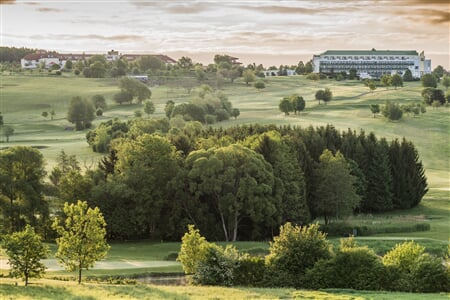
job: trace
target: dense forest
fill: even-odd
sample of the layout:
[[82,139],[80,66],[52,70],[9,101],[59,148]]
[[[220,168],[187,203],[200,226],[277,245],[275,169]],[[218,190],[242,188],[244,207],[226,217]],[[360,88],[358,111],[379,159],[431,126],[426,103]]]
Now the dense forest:
[[[97,166],[82,172],[76,157],[62,153],[58,156],[58,164],[49,174],[50,183],[45,183],[42,155],[34,148],[14,147],[0,153],[0,187],[3,216],[3,231],[8,232],[21,229],[25,224],[31,224],[51,238],[48,201],[73,203],[80,199],[100,208],[106,220],[108,239],[152,239],[179,240],[188,224],[195,224],[209,240],[264,240],[278,234],[278,228],[287,222],[306,224],[321,216],[329,225],[354,213],[371,213],[410,208],[418,204],[427,191],[427,184],[422,164],[414,145],[405,139],[388,141],[383,138],[379,139],[372,133],[349,131],[340,132],[330,125],[316,128],[285,127],[253,125],[222,128],[202,127],[198,121],[186,122],[182,128],[170,127],[168,119],[138,119],[126,122],[112,119],[88,133],[88,143],[103,141],[104,150],[108,153]],[[29,166],[28,172],[13,175],[18,169],[13,166],[25,163]]]

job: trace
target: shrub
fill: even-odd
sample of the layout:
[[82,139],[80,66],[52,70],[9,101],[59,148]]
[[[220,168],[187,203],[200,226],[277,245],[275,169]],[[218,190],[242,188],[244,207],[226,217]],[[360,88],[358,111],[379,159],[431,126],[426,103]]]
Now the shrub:
[[414,292],[439,292],[450,291],[450,279],[445,266],[443,264],[441,259],[425,253],[418,257],[415,262],[411,269],[412,285]]
[[384,116],[390,120],[399,120],[402,118],[403,112],[399,105],[398,104],[390,103],[388,100],[382,110],[382,112],[383,116]]
[[263,257],[253,257],[249,255],[242,255],[239,259],[239,263],[237,267],[234,271],[233,285],[248,286],[262,286],[264,278],[265,270],[265,262]]
[[103,114],[103,110],[100,108],[99,107],[96,111],[96,115],[98,116],[102,116]]
[[79,74],[80,76],[80,70],[76,69],[75,71],[74,69],[74,74],[78,76]]
[[265,84],[264,82],[260,80],[260,81],[255,82],[254,87],[257,89],[263,89],[265,88]]
[[312,269],[307,270],[305,277],[305,285],[310,288],[350,288],[360,290],[378,290],[382,288],[382,280],[384,273],[384,267],[377,255],[370,249],[366,247],[357,247],[352,237],[348,239],[341,239],[341,244],[338,254],[329,260],[322,260],[316,263]]
[[182,242],[180,251],[177,259],[182,265],[183,270],[187,274],[192,274],[196,273],[198,266],[201,261],[205,261],[208,250],[211,246],[209,242],[207,242],[205,238],[201,236],[199,230],[195,229],[195,225],[188,225],[188,232],[184,234],[182,238]]
[[276,286],[288,286],[301,287],[303,277],[307,269],[313,267],[315,263],[321,259],[328,259],[331,255],[330,245],[326,239],[326,234],[320,232],[318,224],[312,224],[308,226],[294,226],[290,222],[280,227],[280,232],[279,236],[275,237],[269,248],[270,253],[266,258],[268,280],[272,284]]
[[235,271],[239,266],[239,254],[236,248],[228,245],[225,249],[214,244],[210,244],[206,251],[204,258],[200,260],[193,277],[194,284],[211,285],[233,286],[234,278]]
[[401,272],[410,273],[411,272],[416,260],[424,253],[425,249],[424,247],[412,241],[409,242],[405,242],[401,244],[398,244],[383,257],[383,263],[384,265],[397,267]]

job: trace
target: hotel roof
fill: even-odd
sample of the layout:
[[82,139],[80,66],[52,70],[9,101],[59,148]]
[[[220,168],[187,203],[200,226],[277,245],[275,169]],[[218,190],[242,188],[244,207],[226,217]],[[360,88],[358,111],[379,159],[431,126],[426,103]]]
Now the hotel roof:
[[414,50],[329,50],[325,52],[320,55],[418,55],[418,52]]

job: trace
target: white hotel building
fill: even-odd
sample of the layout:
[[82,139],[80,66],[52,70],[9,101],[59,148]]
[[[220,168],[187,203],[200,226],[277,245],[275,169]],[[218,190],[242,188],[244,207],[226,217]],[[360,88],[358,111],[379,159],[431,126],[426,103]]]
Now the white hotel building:
[[329,50],[319,55],[314,55],[313,60],[313,72],[329,74],[333,73],[337,74],[344,71],[348,74],[351,69],[355,69],[360,78],[378,78],[385,74],[393,74],[398,73],[402,75],[408,68],[414,78],[419,78],[424,74],[431,73],[431,60],[425,58],[423,50],[419,55],[417,51],[402,51],[380,50],[373,49],[368,51],[350,50]]

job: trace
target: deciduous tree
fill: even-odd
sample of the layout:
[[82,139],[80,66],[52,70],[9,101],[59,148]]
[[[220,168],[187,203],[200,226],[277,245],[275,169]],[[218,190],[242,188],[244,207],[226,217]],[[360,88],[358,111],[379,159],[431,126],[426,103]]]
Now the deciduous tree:
[[244,71],[242,77],[243,75],[243,79],[247,86],[248,86],[250,82],[254,82],[255,80],[255,75],[253,70],[250,70],[248,69]]
[[432,74],[423,74],[421,78],[422,86],[426,88],[427,87],[436,88],[437,86],[437,82],[436,77]]
[[88,269],[94,266],[95,262],[105,257],[110,247],[107,243],[105,238],[106,234],[106,224],[100,211],[97,207],[93,209],[88,207],[87,201],[79,201],[75,204],[65,204],[63,209],[65,216],[64,220],[55,219],[52,227],[57,231],[59,237],[55,240],[58,246],[57,254],[55,255],[59,262],[66,270],[71,271],[78,270],[78,283],[81,283],[83,269]]
[[144,112],[146,113],[148,117],[155,112],[155,107],[152,101],[148,100],[144,103]]
[[280,111],[284,112],[285,116],[289,115],[289,112],[293,111],[292,103],[288,97],[284,97],[284,98],[280,100],[279,107]]
[[75,124],[76,130],[82,130],[91,127],[91,123],[95,118],[95,110],[92,102],[86,100],[78,96],[71,99],[67,116],[68,121]]
[[29,278],[38,278],[45,273],[46,266],[40,260],[47,258],[48,249],[42,242],[40,236],[34,232],[34,228],[27,224],[23,231],[13,233],[4,237],[3,246],[8,257],[8,262],[11,268],[10,275],[14,277],[22,277],[27,287]]
[[305,101],[302,96],[300,96],[296,94],[295,94],[290,97],[290,98],[292,105],[293,110],[296,115],[298,111],[299,113],[305,109]]
[[318,216],[323,216],[326,225],[333,219],[342,219],[347,217],[352,214],[354,209],[359,205],[361,198],[356,192],[355,187],[356,178],[351,174],[351,170],[349,165],[342,154],[338,151],[335,156],[331,151],[325,149],[320,157],[320,163],[315,173],[319,184],[316,188],[316,200],[312,208]]

